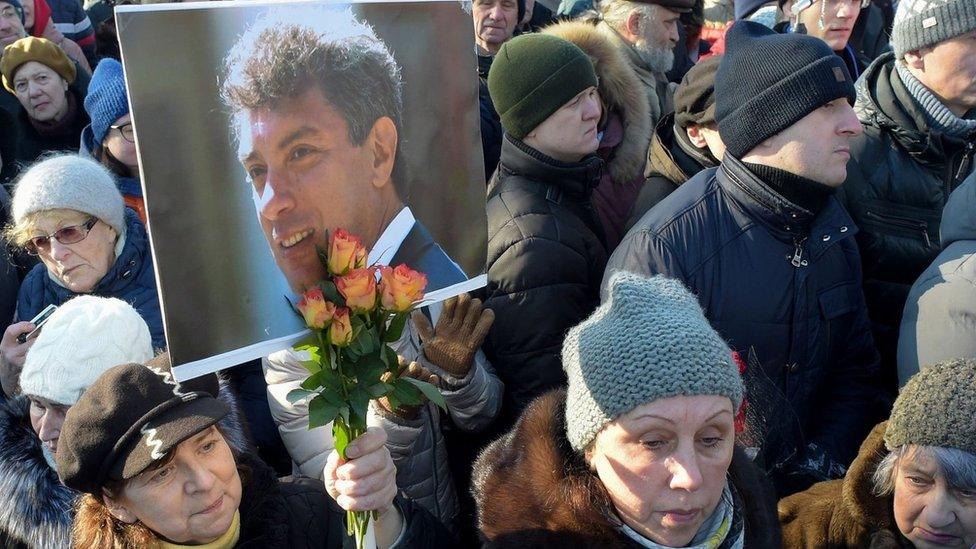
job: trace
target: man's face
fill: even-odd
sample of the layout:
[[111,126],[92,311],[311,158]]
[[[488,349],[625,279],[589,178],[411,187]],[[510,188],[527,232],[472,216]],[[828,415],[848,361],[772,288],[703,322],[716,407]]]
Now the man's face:
[[862,129],[853,109],[845,98],[839,98],[823,105],[801,119],[788,128],[764,142],[758,149],[764,149],[771,155],[761,163],[773,166],[832,187],[838,187],[844,183],[847,173],[846,166],[851,156],[849,143],[851,138],[861,133]]
[[0,55],[2,55],[2,49],[19,39],[25,37],[26,33],[18,11],[14,6],[6,2],[0,1]]
[[68,88],[67,82],[51,68],[41,63],[34,61],[30,61],[20,66],[13,75],[13,87],[17,98],[30,118],[39,121],[60,121],[68,111],[68,102],[66,92]]
[[377,119],[362,145],[356,146],[349,140],[347,120],[327,101],[320,88],[314,87],[300,95],[284,100],[274,109],[261,108],[244,112],[239,151],[242,163],[253,185],[254,200],[260,222],[277,264],[294,292],[300,292],[325,277],[326,273],[317,254],[317,248],[327,248],[327,231],[343,228],[360,237],[367,248],[371,248],[384,229],[386,220],[396,214],[388,199],[391,192],[395,195],[390,178],[396,147],[396,129],[389,117]]
[[577,162],[587,155],[595,152],[599,146],[598,123],[601,117],[602,107],[599,94],[596,87],[590,87],[580,93],[553,113],[523,138],[525,143],[551,157],[564,162]]
[[[818,0],[798,14],[798,23],[802,23],[806,29],[806,33],[821,39],[825,42],[835,51],[841,51],[846,47],[859,14],[860,6],[860,0]],[[821,28],[821,13],[823,17],[823,28]]]
[[959,116],[976,107],[976,30],[939,43],[931,48],[927,48],[918,53],[921,63],[921,68],[912,71],[924,85],[939,97],[946,106]]
[[671,69],[674,59],[674,48],[679,39],[678,28],[680,13],[668,9],[658,5],[650,5],[655,14],[649,17],[643,16],[639,20],[634,47],[644,62],[655,72],[664,73]]
[[472,13],[475,30],[477,45],[486,51],[493,54],[497,52],[501,45],[512,37],[517,23],[518,15],[518,8],[516,0],[473,0]]

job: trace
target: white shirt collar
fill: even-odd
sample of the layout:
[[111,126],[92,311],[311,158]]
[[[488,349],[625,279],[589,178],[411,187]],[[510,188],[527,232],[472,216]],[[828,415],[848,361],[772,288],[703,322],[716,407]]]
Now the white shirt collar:
[[390,223],[379,237],[369,253],[368,260],[368,265],[388,265],[395,255],[415,224],[415,219],[409,207],[405,206]]

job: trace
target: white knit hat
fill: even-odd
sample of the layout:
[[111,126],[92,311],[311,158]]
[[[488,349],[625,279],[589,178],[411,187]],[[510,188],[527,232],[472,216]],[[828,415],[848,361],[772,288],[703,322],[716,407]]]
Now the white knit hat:
[[85,390],[105,371],[115,366],[132,362],[143,363],[154,356],[151,338],[147,324],[133,307],[118,299],[84,295],[69,300],[58,308],[43,327],[27,354],[20,379],[21,390],[24,394],[36,396],[67,406],[73,405]]
[[67,154],[51,157],[36,163],[28,168],[17,182],[12,199],[12,217],[15,224],[20,224],[26,215],[35,212],[56,209],[67,209],[79,211],[96,217],[115,229],[120,235],[125,235],[125,209],[124,200],[110,172],[99,163],[76,154]]

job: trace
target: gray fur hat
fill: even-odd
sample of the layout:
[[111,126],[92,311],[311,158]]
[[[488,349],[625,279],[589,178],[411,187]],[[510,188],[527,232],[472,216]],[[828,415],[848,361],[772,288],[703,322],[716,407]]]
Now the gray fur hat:
[[99,163],[76,154],[67,154],[50,157],[35,164],[25,171],[16,184],[12,201],[12,215],[14,223],[18,225],[31,213],[55,209],[67,209],[79,211],[96,217],[115,229],[121,235],[125,234],[125,210],[124,201],[110,172]]
[[648,278],[633,273],[617,272],[610,279],[607,300],[587,319],[569,331],[563,345],[562,358],[568,381],[566,412],[567,439],[576,451],[582,452],[606,424],[640,405],[656,400],[676,396],[717,395],[728,396],[736,411],[743,400],[743,384],[728,345],[708,323],[697,300],[679,281],[659,276]]
[[976,30],[976,0],[900,0],[897,7],[892,30],[891,43],[897,59],[903,58],[906,52],[918,50],[922,48],[934,45],[964,33]]

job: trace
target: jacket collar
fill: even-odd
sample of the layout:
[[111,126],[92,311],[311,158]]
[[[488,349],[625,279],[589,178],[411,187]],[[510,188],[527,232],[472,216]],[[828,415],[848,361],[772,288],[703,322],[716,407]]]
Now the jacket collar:
[[567,163],[556,160],[536,150],[506,133],[502,142],[500,170],[558,188],[565,196],[579,200],[588,198],[599,183],[604,163],[597,155],[589,155],[578,163]]
[[785,199],[747,169],[740,160],[727,153],[716,173],[719,185],[739,203],[751,217],[757,218],[776,236],[781,240],[804,244],[815,260],[830,246],[857,233],[857,229],[849,215],[835,197],[831,197],[821,212],[817,215]]
[[719,165],[710,155],[691,144],[683,130],[674,124],[674,114],[671,113],[660,120],[653,136],[648,154],[649,162],[645,175],[649,177],[656,176],[662,176],[675,185],[680,185],[699,172],[705,169]]

